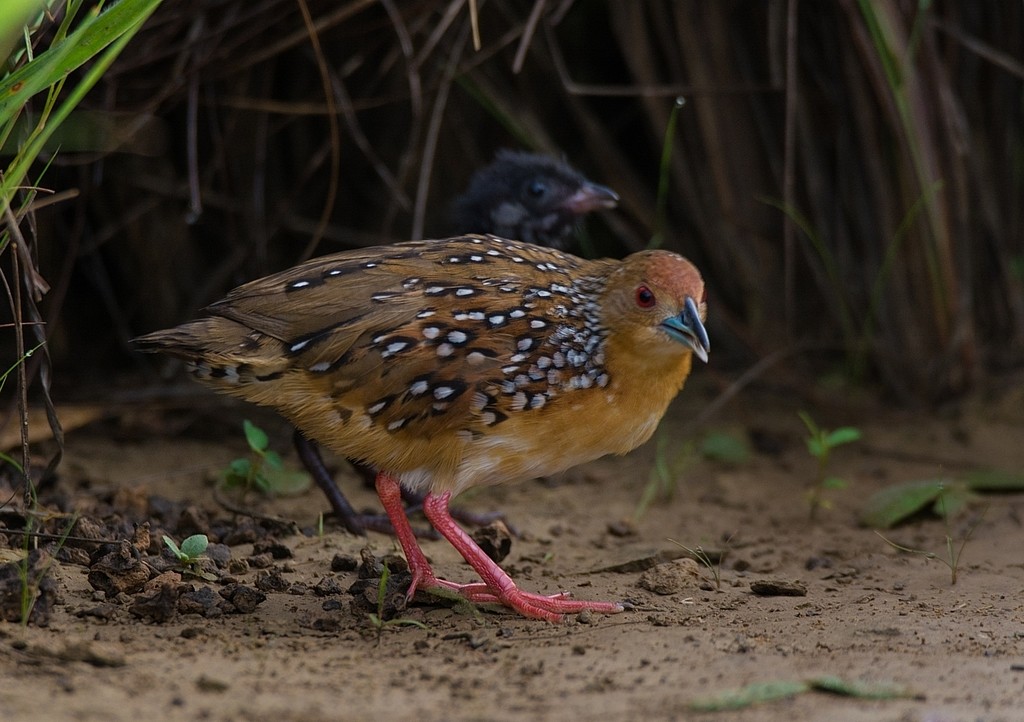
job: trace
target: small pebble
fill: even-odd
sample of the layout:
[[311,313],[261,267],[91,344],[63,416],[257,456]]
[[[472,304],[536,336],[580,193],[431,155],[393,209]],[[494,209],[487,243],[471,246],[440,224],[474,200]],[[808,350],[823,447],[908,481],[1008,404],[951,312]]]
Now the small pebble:
[[806,596],[807,592],[807,587],[802,583],[798,581],[774,580],[760,580],[751,582],[750,586],[753,593],[760,596]]

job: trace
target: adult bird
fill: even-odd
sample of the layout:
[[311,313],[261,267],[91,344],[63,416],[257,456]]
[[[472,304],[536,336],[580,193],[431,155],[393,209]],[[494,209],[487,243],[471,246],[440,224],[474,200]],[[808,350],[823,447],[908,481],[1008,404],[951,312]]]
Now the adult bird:
[[[613,190],[593,182],[567,163],[546,154],[505,149],[498,152],[493,162],[473,174],[466,190],[454,202],[451,213],[454,233],[481,233],[563,249],[571,244],[574,232],[586,214],[595,210],[614,208],[620,198]],[[352,533],[364,534],[367,529],[388,533],[394,532],[387,516],[357,512],[329,472],[315,443],[296,431],[294,442],[300,458],[327,499],[337,520]],[[474,525],[484,524],[502,514],[476,514],[455,508],[454,513],[459,520]],[[411,508],[416,508],[422,503],[422,494],[404,489],[404,495]],[[356,471],[371,483],[375,471],[355,464]]]
[[[185,359],[195,377],[220,391],[278,410],[308,436],[338,453],[377,468],[376,488],[408,561],[412,576],[409,597],[418,589],[459,595],[474,603],[500,603],[525,616],[555,621],[584,609],[606,614],[623,610],[621,603],[572,600],[565,592],[550,596],[524,591],[450,517],[451,497],[468,488],[548,475],[610,453],[624,454],[649,439],[691,370],[693,355],[706,362],[710,346],[704,325],[706,310],[704,283],[697,269],[682,256],[663,250],[637,252],[622,260],[586,260],[549,248],[487,236],[471,235],[437,241],[407,242],[325,256],[241,286],[207,309],[206,317],[135,339],[140,349],[166,352]],[[436,576],[410,527],[400,495],[401,487],[424,492],[423,511],[434,528],[458,550],[482,581],[460,585]]]

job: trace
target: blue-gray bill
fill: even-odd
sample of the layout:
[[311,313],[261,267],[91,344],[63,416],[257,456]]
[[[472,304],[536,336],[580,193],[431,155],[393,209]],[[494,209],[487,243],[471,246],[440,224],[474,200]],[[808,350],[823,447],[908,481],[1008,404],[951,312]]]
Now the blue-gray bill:
[[703,362],[707,362],[710,349],[710,342],[696,303],[691,297],[686,297],[682,311],[679,315],[668,318],[661,324],[672,338],[690,347],[695,355]]

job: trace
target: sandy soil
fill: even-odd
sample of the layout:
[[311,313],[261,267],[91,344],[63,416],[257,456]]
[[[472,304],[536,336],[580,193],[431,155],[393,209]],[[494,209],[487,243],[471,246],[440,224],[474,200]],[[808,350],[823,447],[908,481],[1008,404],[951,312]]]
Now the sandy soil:
[[[851,482],[846,490],[829,492],[835,506],[810,523],[804,493],[815,471],[790,394],[743,393],[705,426],[756,438],[758,451],[740,465],[700,460],[686,468],[674,499],[658,501],[635,525],[623,524],[635,511],[656,451],[653,443],[626,458],[601,460],[559,478],[482,491],[463,503],[479,510],[502,508],[521,533],[504,565],[524,588],[541,591],[571,590],[579,598],[629,600],[635,608],[615,616],[574,619],[561,626],[485,611],[474,614],[427,601],[399,613],[427,627],[390,626],[378,634],[349,589],[359,576],[351,567],[366,547],[379,557],[396,550],[389,537],[356,538],[329,521],[318,535],[317,516],[327,506],[315,489],[297,498],[246,501],[262,513],[294,520],[307,534],[272,527],[275,542],[233,543],[218,582],[172,578],[167,590],[212,589],[216,606],[159,606],[160,585],[110,598],[89,583],[98,545],[74,546],[49,568],[60,595],[45,626],[0,622],[0,718],[7,720],[373,720],[890,720],[931,722],[1024,720],[1024,494],[991,496],[951,522],[951,534],[958,539],[977,524],[962,556],[956,585],[942,562],[898,551],[856,521],[868,495],[895,482],[957,474],[974,465],[1024,470],[1024,408],[1019,391],[1002,390],[941,415],[886,411],[874,404],[819,404],[812,412],[823,425],[858,424],[864,440],[836,453],[834,471]],[[101,523],[112,518],[149,519],[153,535],[208,523],[215,537],[248,525],[216,504],[210,490],[214,471],[244,451],[240,434],[231,431],[247,411],[239,406],[216,406],[182,415],[139,409],[73,432],[54,503]],[[697,713],[690,705],[747,685],[819,679],[827,675],[905,693],[876,700],[810,692],[736,711]],[[900,545],[944,553],[946,525],[927,516],[888,532]],[[661,432],[671,437],[714,394],[699,381],[679,398]],[[660,552],[673,557],[680,549],[668,540],[725,553],[717,589],[712,570],[683,558],[643,569]],[[470,581],[471,571],[444,542],[423,544],[442,576]],[[800,582],[806,596],[760,596],[751,591],[752,581]],[[374,506],[374,496],[353,478],[341,478],[358,505]],[[220,590],[239,586],[264,593],[225,605]],[[287,428],[259,415],[280,448],[286,446]]]

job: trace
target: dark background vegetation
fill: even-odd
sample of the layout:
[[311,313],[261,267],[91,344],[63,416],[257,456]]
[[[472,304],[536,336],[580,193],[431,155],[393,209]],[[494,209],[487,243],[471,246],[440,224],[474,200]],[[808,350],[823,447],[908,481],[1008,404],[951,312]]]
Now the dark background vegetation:
[[[41,185],[80,192],[77,198],[37,211],[32,231],[40,271],[53,287],[41,307],[49,327],[57,384],[71,390],[107,382],[113,373],[152,364],[128,350],[131,336],[185,320],[234,285],[318,254],[369,244],[448,235],[447,211],[471,174],[503,147],[529,147],[563,155],[592,179],[610,185],[622,195],[621,209],[588,221],[585,250],[618,256],[645,247],[653,235],[698,263],[709,283],[713,364],[732,374],[766,358],[791,371],[877,384],[902,402],[935,402],[966,391],[988,376],[1021,367],[1024,349],[1024,7],[1020,2],[876,2],[792,0],[479,0],[480,51],[473,48],[469,3],[452,0],[174,0],[159,9],[84,105],[102,115],[77,115]],[[665,212],[658,212],[659,165],[676,96],[686,98],[670,141]]]

